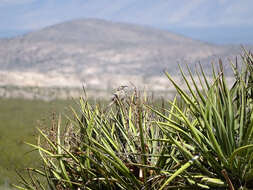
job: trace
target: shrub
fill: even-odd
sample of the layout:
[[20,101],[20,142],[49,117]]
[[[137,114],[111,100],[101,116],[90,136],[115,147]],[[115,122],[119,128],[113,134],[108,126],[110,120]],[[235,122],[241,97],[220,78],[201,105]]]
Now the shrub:
[[222,63],[220,60],[218,72],[213,67],[213,82],[209,81],[200,66],[200,72],[196,72],[199,81],[195,80],[190,70],[188,70],[192,86],[181,68],[181,74],[188,88],[184,90],[166,73],[169,79],[175,87],[178,94],[173,101],[168,101],[170,106],[155,107],[147,98],[140,96],[135,89],[132,94],[122,97],[116,94],[112,103],[105,107],[96,105],[90,105],[86,99],[81,98],[79,104],[79,110],[73,110],[74,119],[69,118],[69,124],[64,128],[61,123],[61,117],[58,118],[58,122],[53,121],[51,130],[39,130],[40,134],[37,145],[26,143],[39,151],[44,166],[38,169],[27,169],[30,176],[29,180],[20,176],[22,180],[19,186],[14,186],[20,189],[154,189],[227,189],[251,188],[253,179],[252,167],[253,153],[252,149],[253,119],[253,87],[253,59],[251,54],[246,51],[242,58],[244,65],[240,70],[237,65],[230,64],[234,70],[234,84],[229,88],[224,75]]
[[191,183],[204,183],[210,186],[219,184],[222,186],[227,183],[230,189],[248,188],[253,188],[253,172],[252,168],[253,160],[253,135],[253,79],[253,55],[245,51],[245,53],[242,57],[243,65],[240,70],[237,65],[230,64],[234,71],[234,83],[232,87],[228,87],[223,71],[222,61],[219,62],[219,71],[217,72],[213,68],[213,82],[208,82],[205,75],[201,67],[201,76],[197,71],[198,81],[201,86],[196,85],[197,81],[193,79],[193,75],[189,69],[187,69],[193,85],[191,86],[183,71],[181,71],[184,81],[188,87],[188,92],[184,91],[166,72],[168,78],[174,85],[183,104],[183,107],[178,106],[178,100],[176,97],[174,102],[170,102],[172,108],[169,112],[174,117],[171,119],[157,111],[154,111],[166,120],[165,122],[158,122],[159,127],[164,131],[170,142],[176,146],[182,153],[185,159],[189,159],[196,155],[200,156],[199,162],[189,170],[191,177],[187,179]]
[[[115,95],[112,105],[104,108],[97,105],[90,105],[88,101],[82,98],[79,100],[80,108],[79,112],[73,109],[74,119],[69,118],[70,124],[63,129],[60,117],[57,124],[53,121],[51,129],[43,131],[39,129],[40,134],[37,145],[28,144],[38,150],[43,161],[44,165],[42,169],[27,169],[30,174],[30,181],[23,178],[21,183],[23,187],[15,186],[21,189],[55,189],[149,189],[159,187],[165,176],[171,174],[178,163],[174,157],[178,157],[178,151],[173,147],[169,146],[167,141],[158,141],[158,139],[163,139],[165,136],[159,128],[153,126],[153,120],[159,120],[151,110],[145,107],[148,99],[140,97],[135,90],[132,95],[128,95],[122,99]],[[44,177],[46,180],[38,180],[37,176]]]

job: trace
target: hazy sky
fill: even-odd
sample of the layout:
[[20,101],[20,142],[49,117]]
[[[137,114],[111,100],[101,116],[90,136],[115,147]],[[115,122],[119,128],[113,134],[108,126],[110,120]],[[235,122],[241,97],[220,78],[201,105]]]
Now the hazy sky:
[[9,37],[14,35],[23,33],[28,31],[37,30],[46,26],[78,18],[100,18],[109,20],[126,22],[152,26],[183,34],[193,38],[216,43],[253,43],[253,0],[0,0],[0,37]]

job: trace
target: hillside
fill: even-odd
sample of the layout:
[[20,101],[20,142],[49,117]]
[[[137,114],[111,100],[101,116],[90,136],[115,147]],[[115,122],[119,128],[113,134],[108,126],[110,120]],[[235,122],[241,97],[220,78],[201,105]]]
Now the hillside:
[[143,86],[143,84],[156,90],[162,90],[166,88],[167,84],[167,80],[161,72],[165,69],[174,75],[178,74],[177,63],[183,64],[187,63],[191,67],[195,67],[195,63],[201,62],[205,68],[209,68],[211,60],[217,60],[218,56],[223,59],[232,58],[239,54],[240,50],[239,46],[218,46],[194,40],[165,31],[130,24],[116,23],[95,19],[80,19],[51,26],[35,32],[30,33],[26,35],[10,39],[0,40],[0,85],[33,86],[45,86],[43,87],[57,86],[80,87],[83,83],[87,88],[98,89],[107,89],[131,82],[138,86]]

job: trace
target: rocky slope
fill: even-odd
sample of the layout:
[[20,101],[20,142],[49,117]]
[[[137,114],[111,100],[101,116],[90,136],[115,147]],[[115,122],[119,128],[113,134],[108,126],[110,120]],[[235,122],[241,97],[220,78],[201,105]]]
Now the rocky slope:
[[162,90],[167,89],[167,79],[163,76],[162,71],[167,70],[174,75],[178,74],[177,64],[189,64],[193,69],[196,63],[201,62],[204,68],[210,68],[211,61],[215,61],[219,58],[226,60],[228,57],[232,59],[240,53],[240,46],[219,46],[192,40],[188,38],[165,31],[158,30],[147,27],[120,23],[115,23],[107,21],[94,19],[80,19],[48,27],[42,30],[30,33],[26,35],[10,39],[4,39],[0,40],[0,86],[10,85],[19,86],[37,86],[48,87],[52,86],[73,87],[79,87],[82,85],[92,89],[109,89],[124,84],[134,83],[133,84],[155,90]]

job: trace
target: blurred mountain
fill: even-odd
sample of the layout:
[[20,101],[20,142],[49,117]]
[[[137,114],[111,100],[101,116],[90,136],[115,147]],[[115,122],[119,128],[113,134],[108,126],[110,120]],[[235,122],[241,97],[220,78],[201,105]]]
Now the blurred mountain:
[[172,33],[147,27],[130,24],[118,23],[96,19],[80,19],[51,26],[29,34],[14,38],[0,40],[0,85],[35,86],[62,86],[75,87],[84,85],[88,88],[99,89],[107,89],[131,82],[137,86],[146,86],[155,90],[162,90],[166,88],[168,83],[166,78],[163,74],[163,70],[166,70],[176,77],[179,73],[177,65],[187,63],[191,68],[195,68],[196,63],[200,62],[205,69],[210,69],[212,61],[217,61],[219,57],[224,60],[233,59],[240,54],[241,50],[239,46],[224,46],[205,43]]
[[252,32],[253,28],[253,14],[251,10],[253,4],[253,0],[244,0],[243,2],[236,0],[215,0],[211,1],[195,0],[182,0],[178,1],[170,0],[110,0],[110,4],[107,0],[77,0],[71,1],[65,0],[61,1],[53,0],[2,0],[0,3],[0,18],[9,18],[7,19],[1,19],[0,26],[0,37],[10,37],[30,31],[38,30],[44,27],[62,22],[79,18],[96,18],[109,20],[117,22],[123,22],[149,26],[167,30],[176,33],[182,34],[192,38],[214,43],[225,44],[231,43],[236,44],[253,44]]

